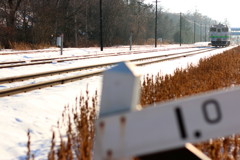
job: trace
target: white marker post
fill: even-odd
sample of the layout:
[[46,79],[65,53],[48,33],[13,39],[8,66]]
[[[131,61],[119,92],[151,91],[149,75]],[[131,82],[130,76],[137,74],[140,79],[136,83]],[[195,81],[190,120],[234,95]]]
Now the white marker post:
[[[105,139],[106,138],[101,130],[105,128],[105,125],[102,119],[116,114],[129,112],[135,110],[137,105],[139,101],[140,77],[134,70],[134,65],[128,62],[121,62],[115,67],[104,72],[103,75],[103,82],[102,95],[100,109],[100,120],[98,120],[97,125],[100,125],[97,128],[97,135],[95,140],[94,153],[94,160],[103,160],[105,156],[104,153],[111,157],[112,152],[109,150],[103,153],[102,143],[107,140]],[[126,123],[124,118],[119,119],[123,125]],[[124,145],[121,146],[123,147],[119,146],[121,150],[124,150]],[[112,129],[115,130],[117,126]],[[105,137],[105,138],[103,139],[101,138]]]
[[61,36],[58,36],[56,40],[56,43],[57,47],[61,47]]
[[63,55],[63,39],[64,35],[62,33],[61,35],[57,37],[56,43],[57,45],[60,49],[60,55]]
[[104,72],[103,75],[104,76],[103,81],[102,97],[101,99],[100,118],[105,117],[109,115],[117,114],[125,112],[129,112],[135,109],[138,104],[139,100],[140,77],[134,70],[134,65],[128,62],[121,62],[115,67]]

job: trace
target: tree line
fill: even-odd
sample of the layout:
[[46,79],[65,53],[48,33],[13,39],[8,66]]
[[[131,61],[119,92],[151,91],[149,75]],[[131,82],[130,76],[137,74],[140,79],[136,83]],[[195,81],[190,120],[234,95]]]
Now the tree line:
[[[0,0],[0,46],[3,48],[11,48],[11,43],[15,42],[18,43],[20,42],[32,44],[46,43],[54,46],[56,37],[64,33],[64,47],[78,47],[99,46],[100,31],[100,0]],[[155,38],[155,17],[156,9],[154,4],[147,4],[142,0],[102,0],[102,28],[103,42],[104,46],[123,45],[129,44],[129,40],[131,33],[133,36],[133,44],[146,44]],[[217,22],[197,12],[192,13],[190,12],[182,15],[181,18],[181,41],[184,43],[192,43],[195,41],[203,41],[207,40],[207,30],[210,25]],[[157,15],[157,37],[162,38],[164,42],[173,43],[180,43],[180,15],[177,13],[170,13],[166,11],[158,4]]]

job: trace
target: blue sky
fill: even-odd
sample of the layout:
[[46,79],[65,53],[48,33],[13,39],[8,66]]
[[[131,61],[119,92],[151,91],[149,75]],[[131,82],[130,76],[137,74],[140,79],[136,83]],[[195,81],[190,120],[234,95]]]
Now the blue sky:
[[[171,12],[181,12],[185,13],[189,11],[193,12],[196,10],[204,15],[206,15],[211,18],[217,20],[221,22],[223,22],[227,19],[230,24],[231,27],[240,27],[240,16],[239,18],[240,12],[240,1],[238,0],[230,0],[226,1],[214,0],[160,0],[159,4],[166,10],[170,11]],[[155,0],[145,0],[145,2],[155,4]]]

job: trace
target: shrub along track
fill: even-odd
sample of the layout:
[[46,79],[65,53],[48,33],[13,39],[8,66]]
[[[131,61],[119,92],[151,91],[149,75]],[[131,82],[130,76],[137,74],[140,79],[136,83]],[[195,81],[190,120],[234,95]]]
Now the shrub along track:
[[[71,82],[85,78],[101,74],[104,70],[105,69],[100,69],[100,70],[83,74],[79,75],[71,76],[66,76],[68,77],[53,80],[31,84],[26,85],[12,88],[4,89],[0,90],[0,97],[8,96],[16,94],[34,90],[47,87],[51,87],[57,85],[66,83]],[[85,70],[93,68],[109,66],[110,65],[114,65],[120,61],[116,62],[112,62],[93,65],[86,66],[82,67],[78,67],[66,69],[51,71],[32,74],[14,77],[12,77],[4,78],[0,79],[0,84],[3,83],[9,83],[14,82],[21,81],[34,78],[60,74],[77,71]],[[153,63],[175,59],[185,57],[203,53],[208,52],[215,49],[216,48],[204,48],[204,49],[192,51],[191,52],[177,53],[169,55],[153,56],[151,56],[143,58],[138,58],[132,59],[129,61],[135,62],[136,65],[139,66],[145,65]],[[142,61],[140,62],[136,62],[137,61]]]
[[[160,75],[153,77],[150,76],[146,77],[142,84],[141,91],[141,103],[140,103],[143,107],[152,104],[176,99],[181,97],[188,96],[209,91],[227,87],[239,86],[240,82],[240,47],[236,47],[236,48],[226,51],[223,53],[200,61],[198,67],[189,66],[188,68],[183,70],[181,69],[176,70],[173,75],[160,76]],[[223,138],[223,137],[197,144],[196,146],[205,153],[213,160],[235,160],[239,159],[240,145],[240,137],[239,133],[237,134],[233,134],[232,136]]]

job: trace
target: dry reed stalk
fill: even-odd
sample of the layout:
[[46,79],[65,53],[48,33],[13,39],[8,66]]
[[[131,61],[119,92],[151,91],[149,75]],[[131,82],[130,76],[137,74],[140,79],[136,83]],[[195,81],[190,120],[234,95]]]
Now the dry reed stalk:
[[[97,91],[95,97],[94,96],[91,100],[90,98],[88,94],[88,91],[86,91],[86,97],[82,96],[80,96],[78,100],[77,98],[75,104],[75,108],[70,109],[68,105],[65,109],[61,117],[65,119],[64,122],[67,118],[67,130],[65,134],[66,134],[66,141],[61,135],[60,138],[60,144],[57,148],[57,155],[55,154],[56,159],[61,160],[66,160],[64,159],[71,160],[75,159],[82,160],[88,160],[92,159],[92,152],[94,141],[93,143],[94,135],[94,125],[96,117],[97,95]],[[91,106],[89,105],[90,101],[91,101],[92,105]]]
[[31,153],[31,147],[30,149],[31,144],[31,141],[30,132],[28,129],[27,135],[28,139],[27,146],[28,151],[27,149],[27,155],[26,160],[30,160],[31,156],[30,157]]
[[[229,87],[240,84],[240,46],[213,57],[200,60],[198,67],[194,67],[190,64],[187,69],[177,69],[173,75],[160,76],[160,73],[156,77],[147,75],[142,82],[140,103],[143,107],[149,104],[155,103],[190,95],[220,88]],[[55,155],[56,159],[75,159],[88,160],[92,159],[92,154],[94,131],[94,122],[96,118],[96,114],[97,94],[92,100],[92,107],[89,107],[89,103],[90,99],[86,91],[87,98],[85,100],[83,96],[76,100],[76,107],[70,112],[69,107],[65,107],[62,117],[62,124],[66,123],[68,127],[66,134],[67,141],[64,141],[62,136],[59,138],[61,139],[57,154],[54,152],[55,144],[54,137],[53,135],[52,146],[50,154]],[[222,138],[222,137],[197,144],[196,145],[197,147],[214,160],[226,160],[239,159],[239,135],[233,135],[233,136]],[[64,120],[68,119],[67,124]]]
[[[160,74],[154,77],[147,75],[144,79],[142,83],[141,92],[141,104],[143,107],[156,102],[160,102],[172,99],[176,99],[185,96],[187,96],[202,92],[204,92],[221,88],[234,86],[240,84],[240,46],[233,49],[212,57],[200,60],[198,67],[194,67],[190,64],[187,69],[176,69],[173,75],[160,76]],[[196,145],[196,146],[214,160],[219,160],[223,159],[226,160],[239,159],[239,150],[238,135],[234,135],[230,137],[225,137],[223,141],[221,137],[210,141],[201,143]]]
[[[78,98],[76,98],[75,108],[70,109],[70,106],[65,106],[62,115],[62,120],[57,122],[58,130],[60,140],[59,145],[56,141],[56,136],[54,131],[52,134],[51,147],[47,159],[50,160],[88,160],[92,159],[92,155],[93,151],[92,152],[94,141],[94,131],[95,133],[94,127],[96,116],[97,98],[98,96],[96,92],[94,97],[91,100],[87,90],[86,92],[86,96],[81,96]],[[26,157],[27,160],[31,159],[30,155],[31,153],[30,143],[31,145],[30,136],[30,132],[28,132],[28,138],[27,147],[28,149]],[[60,133],[61,128],[67,126],[66,131],[62,136],[61,131]],[[31,157],[34,159],[34,156]]]
[[10,43],[10,47],[15,50],[27,50],[42,49],[51,47],[51,45],[46,43],[34,44],[25,43],[21,42],[19,43],[15,42],[11,42],[13,43]]

